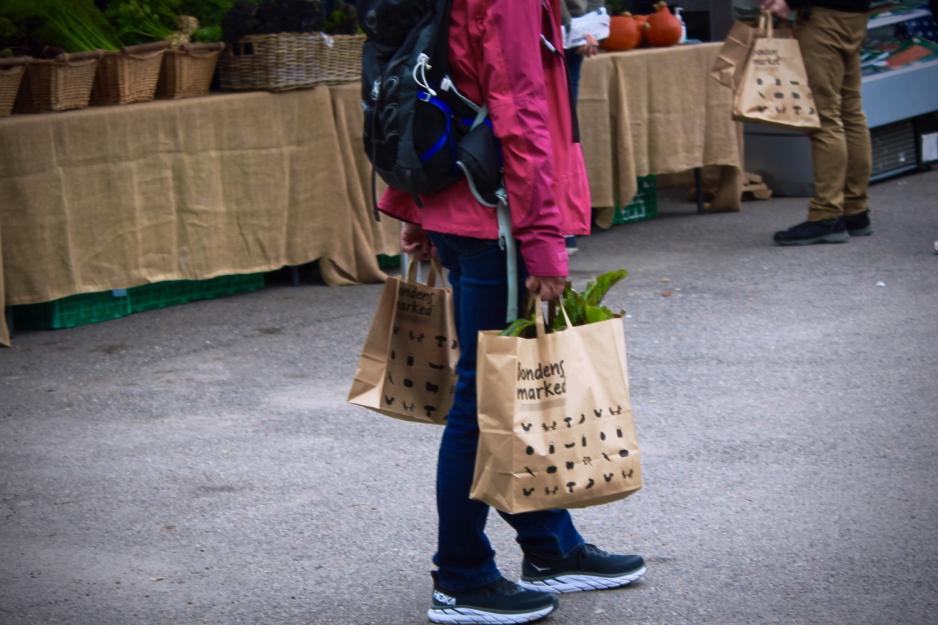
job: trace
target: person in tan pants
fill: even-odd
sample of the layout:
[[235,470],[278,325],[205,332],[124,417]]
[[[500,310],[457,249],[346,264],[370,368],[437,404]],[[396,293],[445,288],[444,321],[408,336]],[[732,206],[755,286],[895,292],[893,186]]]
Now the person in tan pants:
[[778,245],[797,245],[846,242],[851,236],[872,235],[868,201],[868,189],[872,166],[871,141],[861,99],[860,47],[866,37],[869,0],[766,0],[762,7],[784,18],[794,9],[798,10],[795,35],[799,43],[822,127],[811,135],[811,141],[815,192],[809,204],[807,220],[786,230],[775,233],[774,240]]

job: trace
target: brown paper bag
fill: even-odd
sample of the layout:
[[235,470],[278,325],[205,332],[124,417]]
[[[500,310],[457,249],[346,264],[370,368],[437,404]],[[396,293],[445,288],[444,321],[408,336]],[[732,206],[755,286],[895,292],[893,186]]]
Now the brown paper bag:
[[771,16],[764,14],[760,18],[760,31],[756,39],[737,87],[734,99],[733,118],[738,121],[758,123],[796,130],[811,131],[821,127],[812,92],[809,86],[803,60],[797,39],[773,37]]
[[483,332],[479,334],[477,376],[478,415],[480,432],[471,497],[487,503],[504,512],[515,513],[554,508],[587,507],[623,498],[641,488],[642,476],[629,394],[623,324],[621,318],[572,327],[546,335],[541,307],[537,301],[537,337],[532,339],[500,336],[498,332]]
[[411,261],[406,281],[395,277],[388,278],[369,331],[348,398],[349,402],[395,418],[426,423],[444,424],[453,399],[459,351],[453,313],[452,289],[435,287],[436,279],[442,280],[442,270],[435,258],[431,263],[426,285],[416,281],[417,261]]
[[711,76],[724,85],[735,90],[758,33],[758,28],[741,21],[736,21],[727,35],[711,69]]

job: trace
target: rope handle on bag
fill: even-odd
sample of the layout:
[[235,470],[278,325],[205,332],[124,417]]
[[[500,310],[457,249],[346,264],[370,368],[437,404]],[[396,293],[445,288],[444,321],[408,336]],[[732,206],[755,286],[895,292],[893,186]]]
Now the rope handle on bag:
[[[430,263],[430,267],[425,284],[430,287],[436,287],[437,276],[442,282],[443,271],[436,256],[431,256]],[[412,254],[408,258],[408,268],[405,282],[411,284],[422,284],[417,278],[417,268],[420,263]]]

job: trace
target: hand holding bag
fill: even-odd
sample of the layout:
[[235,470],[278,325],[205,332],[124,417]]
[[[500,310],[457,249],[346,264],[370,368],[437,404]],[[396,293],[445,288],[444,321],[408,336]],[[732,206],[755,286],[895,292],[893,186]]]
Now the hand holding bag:
[[426,423],[444,424],[453,399],[459,350],[453,312],[452,289],[435,286],[438,279],[442,281],[443,272],[435,257],[431,262],[426,284],[416,281],[417,261],[411,260],[406,280],[391,276],[386,282],[366,340],[348,398],[349,402],[395,418]]
[[480,435],[471,496],[505,512],[514,513],[554,508],[584,507],[601,504],[628,496],[641,488],[642,478],[637,441],[630,402],[623,325],[621,317],[572,327],[561,304],[568,328],[547,334],[539,298],[536,302],[536,338],[500,336],[498,331],[480,332],[478,345],[477,388]]
[[760,15],[759,32],[755,39],[734,97],[733,118],[738,121],[758,123],[795,130],[810,131],[820,129],[820,120],[809,84],[800,48],[797,39],[774,37],[771,14],[764,12]]

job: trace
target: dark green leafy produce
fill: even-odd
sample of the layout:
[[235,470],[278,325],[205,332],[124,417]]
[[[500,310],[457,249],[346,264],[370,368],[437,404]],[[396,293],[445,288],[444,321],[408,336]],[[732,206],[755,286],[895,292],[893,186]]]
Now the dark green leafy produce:
[[25,32],[27,39],[38,49],[56,47],[68,52],[76,52],[96,50],[118,50],[121,46],[120,40],[93,0],[3,0],[0,4],[0,15],[19,25]]
[[198,29],[192,34],[192,41],[203,43],[209,43],[221,41],[223,38],[223,32],[221,26],[206,26]]
[[338,2],[333,10],[329,13],[324,25],[324,31],[328,34],[353,35],[359,32],[359,28],[356,7],[345,2]]
[[13,21],[6,17],[0,16],[0,58],[6,58],[14,56],[13,48],[17,46],[23,37],[18,27]]
[[176,23],[175,0],[110,0],[105,15],[114,28],[121,42],[126,46],[165,40],[170,38],[176,30]]
[[234,43],[244,36],[257,32],[258,24],[255,16],[257,9],[257,3],[253,0],[236,0],[232,7],[223,18],[221,23],[223,34],[223,38],[229,45]]
[[6,41],[16,37],[19,33],[17,26],[9,18],[0,16],[0,41]]
[[215,42],[224,40],[222,24],[225,17],[235,4],[235,0],[177,0],[176,13],[180,15],[192,16],[198,19],[200,27],[192,34],[192,40],[196,42]]
[[257,34],[286,32],[293,33],[308,33],[321,31],[323,26],[323,12],[320,0],[260,0],[255,17],[257,21]]
[[220,26],[223,19],[235,4],[235,0],[178,0],[175,9],[178,15],[189,15],[197,18],[203,27]]
[[297,33],[309,33],[322,31],[324,22],[321,0],[236,0],[230,11],[224,17],[221,24],[226,42],[233,43],[245,35],[254,34]]
[[[567,283],[562,297],[564,306],[572,324],[576,326],[615,318],[623,315],[624,311],[615,312],[601,304],[604,297],[613,286],[627,276],[626,269],[618,269],[599,275],[594,282],[588,282],[584,291],[580,293],[573,289],[571,283]],[[529,338],[535,336],[535,316],[533,310],[530,315],[516,320],[499,334],[503,336],[517,336]],[[566,327],[566,320],[559,312],[554,318],[550,326],[551,331],[561,330]]]

